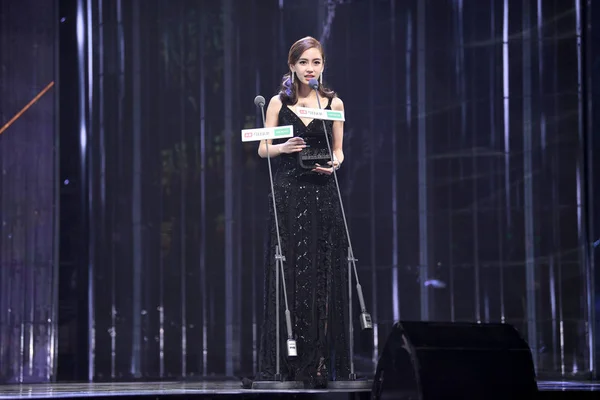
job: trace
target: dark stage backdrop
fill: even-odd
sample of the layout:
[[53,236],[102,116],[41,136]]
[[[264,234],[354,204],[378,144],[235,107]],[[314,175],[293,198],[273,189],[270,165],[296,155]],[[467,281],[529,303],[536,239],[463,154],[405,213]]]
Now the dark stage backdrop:
[[[590,155],[588,159],[588,172],[590,173],[591,187],[588,188],[590,197],[592,223],[590,227],[592,242],[592,263],[594,269],[595,295],[595,345],[596,361],[600,360],[600,270],[597,266],[600,259],[600,212],[593,205],[598,203],[600,196],[600,162],[600,138],[600,24],[595,21],[600,21],[600,6],[587,8],[586,18],[588,25],[588,36],[585,41],[587,58],[585,66],[588,72],[587,77],[587,120],[589,132],[587,144],[587,150]],[[596,365],[596,378],[600,377],[599,369]]]
[[[56,88],[55,85],[0,135],[0,382],[45,382],[55,378],[57,338],[58,272],[56,244],[57,232],[56,206],[57,148]],[[56,1],[0,1],[0,128],[10,120],[49,85],[55,81],[56,65]]]
[[87,316],[76,319],[87,343],[61,346],[61,354],[79,362],[80,379],[107,380],[250,375],[256,370],[257,347],[262,311],[263,243],[266,227],[268,180],[266,162],[257,157],[255,144],[240,144],[240,129],[260,124],[253,97],[274,95],[286,66],[287,49],[296,39],[310,34],[322,40],[327,52],[325,81],[338,91],[346,105],[345,160],[340,179],[366,301],[375,321],[374,336],[356,340],[358,372],[370,373],[393,323],[399,319],[513,323],[529,342],[540,374],[588,375],[594,367],[593,303],[594,299],[589,180],[592,153],[584,147],[587,133],[587,64],[582,44],[586,13],[582,0],[391,1],[174,0],[122,1],[78,0],[78,62],[70,73],[80,91],[67,103],[81,117],[76,136],[83,155],[72,182],[83,197],[76,233],[77,284],[88,296],[79,306]]

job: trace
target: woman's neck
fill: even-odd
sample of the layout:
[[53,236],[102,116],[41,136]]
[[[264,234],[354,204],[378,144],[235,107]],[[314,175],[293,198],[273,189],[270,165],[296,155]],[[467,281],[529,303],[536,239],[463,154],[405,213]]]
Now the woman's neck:
[[313,90],[307,85],[302,83],[299,83],[298,88],[298,92],[297,94],[298,100],[305,100],[309,98],[312,94]]

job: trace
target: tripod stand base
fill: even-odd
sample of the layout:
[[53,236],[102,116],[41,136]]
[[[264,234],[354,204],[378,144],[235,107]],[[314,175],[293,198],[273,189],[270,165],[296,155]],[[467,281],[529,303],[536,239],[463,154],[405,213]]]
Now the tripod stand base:
[[348,390],[372,390],[373,380],[349,380],[347,381],[334,381],[328,382],[327,389]]
[[290,381],[266,380],[264,381],[254,381],[252,384],[252,390],[273,390],[275,391],[280,390],[296,390],[304,388],[304,383],[301,381]]

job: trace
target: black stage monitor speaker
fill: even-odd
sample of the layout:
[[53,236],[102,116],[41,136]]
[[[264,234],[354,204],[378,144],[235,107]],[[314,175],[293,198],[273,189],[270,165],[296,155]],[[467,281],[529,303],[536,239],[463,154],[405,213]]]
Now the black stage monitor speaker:
[[512,326],[507,324],[448,323],[438,322],[398,322],[394,326],[382,352],[377,367],[373,384],[372,399],[413,399],[418,400],[461,399],[496,399],[537,398],[538,392],[534,366],[529,346]]

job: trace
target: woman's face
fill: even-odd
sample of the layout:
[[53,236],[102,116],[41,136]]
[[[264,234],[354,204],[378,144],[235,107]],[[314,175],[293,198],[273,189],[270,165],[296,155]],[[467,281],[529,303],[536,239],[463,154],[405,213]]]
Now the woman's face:
[[290,66],[293,72],[295,72],[297,77],[302,83],[307,84],[313,78],[318,79],[323,71],[323,64],[322,55],[319,49],[315,48],[310,48],[305,51],[294,65]]

